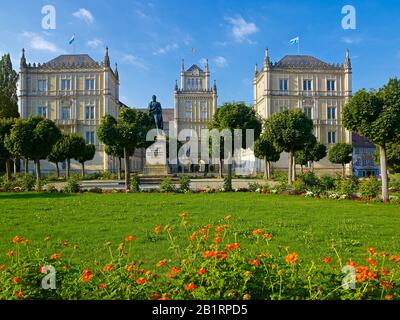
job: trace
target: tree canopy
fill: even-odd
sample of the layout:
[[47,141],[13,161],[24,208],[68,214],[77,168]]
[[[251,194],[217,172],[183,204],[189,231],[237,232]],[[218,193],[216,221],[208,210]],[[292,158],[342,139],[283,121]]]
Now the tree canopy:
[[352,156],[353,148],[351,144],[343,143],[338,143],[334,145],[329,149],[328,153],[328,157],[329,161],[335,164],[341,164],[343,169],[342,176],[345,177],[345,165],[351,162],[352,160]]
[[13,70],[10,54],[4,54],[0,60],[0,118],[19,118],[18,107],[17,88],[18,76],[17,72]]

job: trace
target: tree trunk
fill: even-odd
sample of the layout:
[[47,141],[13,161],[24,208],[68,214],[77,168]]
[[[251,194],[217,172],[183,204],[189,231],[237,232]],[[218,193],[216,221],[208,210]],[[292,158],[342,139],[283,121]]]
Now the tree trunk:
[[266,156],[264,156],[264,177],[265,179],[269,179],[269,175],[268,170],[269,170],[268,165],[268,161]]
[[28,175],[29,171],[29,159],[25,159],[24,161],[25,169],[25,175]]
[[296,181],[297,176],[296,167],[296,161],[295,156],[293,151],[292,153],[292,158],[293,156],[292,161],[293,167],[292,180],[292,184],[295,180]]
[[342,179],[346,179],[346,175],[345,164],[342,164]]
[[36,159],[35,161],[36,177],[37,185],[39,185],[41,177],[40,166],[40,159]]
[[130,181],[129,176],[130,172],[129,167],[129,158],[126,147],[125,149],[124,147],[124,153],[125,171],[125,185],[126,191],[129,191],[130,189]]
[[11,160],[9,159],[7,159],[5,163],[6,167],[6,173],[7,181],[10,181],[12,176],[11,171]]
[[303,167],[305,166],[301,165],[301,174],[305,174],[304,173]]
[[219,165],[219,178],[222,179],[223,177],[223,162],[220,158]]
[[66,174],[67,180],[70,176],[70,159],[67,159]]
[[54,164],[56,165],[57,178],[60,178],[60,176],[59,163],[58,162]]
[[82,179],[85,175],[85,163],[83,162],[81,163],[82,167]]
[[121,180],[122,178],[122,161],[121,157],[118,157],[118,163],[119,161],[118,170],[118,180]]
[[268,161],[267,164],[267,171],[268,179],[272,178],[271,177],[271,162]]
[[288,185],[291,185],[292,183],[293,164],[292,163],[293,160],[292,151],[290,151],[288,157],[288,163],[289,161],[288,168]]
[[382,200],[385,202],[389,201],[388,183],[387,164],[386,147],[385,145],[381,145],[380,147],[379,145],[380,153],[380,164],[381,170],[382,190]]
[[17,173],[17,166],[16,159],[13,159],[13,167],[14,175],[18,174]]

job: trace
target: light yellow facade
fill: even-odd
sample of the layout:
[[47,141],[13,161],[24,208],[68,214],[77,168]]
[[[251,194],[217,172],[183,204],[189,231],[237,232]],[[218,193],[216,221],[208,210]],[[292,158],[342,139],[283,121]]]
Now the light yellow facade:
[[[254,105],[257,112],[264,119],[269,118],[272,114],[288,109],[300,108],[314,121],[314,134],[320,142],[325,144],[328,148],[335,143],[351,143],[351,133],[342,126],[342,111],[345,104],[352,97],[352,69],[349,54],[347,50],[344,64],[329,64],[310,56],[286,56],[278,62],[271,63],[268,48],[265,53],[263,68],[255,67],[253,86],[254,90]],[[314,164],[315,170],[324,171],[340,170],[340,167],[331,163],[326,158]],[[279,169],[286,169],[288,165],[287,154],[283,154],[280,161],[272,165]],[[350,166],[347,171],[351,172]]]
[[[94,159],[86,164],[87,171],[97,171],[110,169],[115,166],[115,162],[104,153],[104,147],[98,140],[96,134],[101,118],[108,113],[117,118],[120,106],[119,97],[119,77],[117,67],[112,71],[107,48],[103,63],[96,62],[87,55],[62,55],[44,64],[27,64],[24,51],[21,60],[19,84],[19,111],[22,118],[39,115],[52,120],[64,131],[80,134],[87,142],[96,145],[96,154]],[[53,170],[55,165],[43,161],[43,171]],[[72,161],[72,169],[79,170],[80,165]]]

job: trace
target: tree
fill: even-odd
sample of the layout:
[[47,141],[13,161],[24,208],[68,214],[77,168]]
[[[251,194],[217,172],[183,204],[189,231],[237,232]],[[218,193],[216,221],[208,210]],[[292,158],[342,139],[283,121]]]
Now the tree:
[[329,149],[328,156],[329,161],[335,164],[341,164],[342,166],[342,176],[343,180],[346,176],[345,167],[345,165],[351,162],[352,160],[352,155],[353,149],[352,145],[345,143],[338,143],[336,144],[335,144]]
[[58,144],[59,151],[67,161],[66,168],[66,177],[69,178],[70,176],[70,165],[71,159],[78,159],[86,147],[86,143],[82,136],[77,134],[64,132]]
[[312,120],[307,117],[300,109],[296,109],[292,110],[286,110],[280,113],[276,113],[266,120],[264,125],[266,137],[271,141],[272,141],[276,148],[281,149],[288,153],[288,184],[291,185],[295,180],[294,160],[295,152],[304,148],[307,142],[313,139],[313,125]]
[[135,152],[136,148],[145,147],[150,144],[146,140],[147,131],[155,127],[154,120],[149,114],[148,112],[141,112],[134,109],[122,108],[119,115],[118,121],[110,115],[104,116],[101,121],[97,133],[99,140],[107,146],[117,146],[123,149],[125,166],[125,184],[126,190],[130,190],[130,180],[129,176],[130,172],[129,165],[129,159]]
[[[234,129],[242,129],[242,148],[246,148],[246,129],[254,130],[254,139],[258,139],[261,133],[262,124],[254,109],[247,106],[243,103],[224,103],[221,107],[217,109],[209,126],[209,130],[216,129],[220,131],[226,129],[230,130],[234,134]],[[220,159],[223,159],[224,150],[223,148],[225,139],[221,138],[220,145]],[[232,164],[228,164],[228,179],[231,179],[232,173]],[[232,139],[232,145],[231,150],[234,150],[234,139]],[[220,171],[222,168],[222,161],[220,161]],[[234,155],[230,154],[231,158]]]
[[400,134],[400,81],[397,79],[390,79],[388,83],[382,88],[378,92],[372,91],[361,90],[355,94],[353,98],[345,105],[343,112],[343,123],[346,128],[359,134],[367,138],[379,147],[382,185],[382,198],[386,203],[389,199],[387,160],[387,145],[399,138]]
[[124,157],[124,153],[123,148],[119,146],[107,145],[105,147],[105,151],[107,155],[114,157],[118,159],[118,179],[121,180],[122,178],[122,160]]
[[34,160],[36,172],[36,177],[38,184],[41,178],[40,160],[47,158],[51,151],[54,144],[61,138],[61,134],[60,130],[53,121],[39,117],[31,117],[26,120],[18,120],[11,130],[10,134],[6,137],[5,142],[6,147],[13,155],[17,155],[25,158]]
[[317,162],[326,157],[327,153],[327,149],[325,145],[321,143],[318,142],[315,136],[313,136],[305,145],[303,149],[295,152],[295,158],[296,164],[300,165],[301,167],[301,173],[303,173],[303,167],[308,164],[311,163]]
[[5,146],[5,140],[6,136],[10,134],[14,121],[13,119],[0,119],[0,159],[4,160],[5,162],[6,172],[6,176],[8,180],[11,178],[11,160],[12,156],[8,149]]
[[56,166],[57,178],[61,177],[60,176],[59,164],[60,162],[64,162],[66,159],[65,155],[63,152],[61,143],[62,139],[62,137],[53,147],[51,152],[50,153],[47,158],[48,161],[55,164]]
[[75,158],[82,166],[82,177],[86,176],[85,175],[85,162],[93,160],[96,150],[95,146],[91,144],[87,144],[84,148],[79,156],[80,157]]
[[270,163],[279,161],[282,150],[277,149],[272,142],[268,140],[266,135],[265,134],[261,134],[258,140],[256,140],[254,147],[254,152],[256,157],[259,158],[263,158],[264,160],[264,178],[269,179],[270,179],[271,175],[271,168]]
[[17,88],[18,76],[17,72],[13,70],[11,59],[9,54],[7,54],[2,56],[0,60],[0,118],[19,118],[18,107]]

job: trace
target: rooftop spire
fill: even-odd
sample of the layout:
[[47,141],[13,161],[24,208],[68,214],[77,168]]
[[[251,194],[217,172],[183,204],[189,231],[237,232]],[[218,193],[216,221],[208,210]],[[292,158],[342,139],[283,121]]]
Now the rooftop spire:
[[108,50],[108,45],[106,48],[104,59],[104,66],[106,67],[110,67],[110,60]]
[[349,49],[346,49],[346,53],[345,64],[344,63],[345,68],[347,68],[351,69],[352,65],[351,67],[351,61],[349,51]]
[[119,79],[118,65],[119,64],[115,63],[115,68],[114,73],[117,79]]
[[267,47],[265,51],[265,56],[264,63],[265,65],[269,65],[270,63],[269,53],[269,49]]
[[185,71],[184,64],[184,59],[182,59],[181,66],[181,72],[184,72]]
[[216,80],[214,80],[213,88],[213,92],[216,93],[217,93],[217,87]]
[[22,54],[20,62],[20,67],[22,68],[26,68],[27,66],[25,55],[25,50],[23,47],[22,52]]
[[205,64],[205,71],[208,72],[209,70],[209,66],[208,59],[206,59]]
[[254,72],[255,76],[258,72],[258,65],[256,62]]
[[175,85],[174,90],[177,91],[178,91],[178,82],[179,81],[175,80]]

